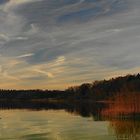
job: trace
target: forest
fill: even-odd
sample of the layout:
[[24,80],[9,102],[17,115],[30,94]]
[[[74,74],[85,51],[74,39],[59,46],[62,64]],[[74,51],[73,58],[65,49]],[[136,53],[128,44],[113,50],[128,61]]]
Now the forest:
[[108,79],[110,80],[95,81],[92,83],[85,83],[81,85],[72,87],[69,87],[68,89],[60,91],[61,90],[42,90],[38,89],[32,90],[7,90],[1,89],[0,92],[0,100],[24,100],[28,101],[33,100],[62,100],[69,101],[67,100],[73,101],[77,101],[81,100],[92,101],[92,102],[97,101],[105,101],[109,99],[113,99],[113,97],[115,97],[121,94],[123,95],[123,94],[127,95],[127,93],[132,93],[130,94],[136,93],[140,93],[140,74],[135,74],[137,75],[131,75],[121,76],[116,78]]

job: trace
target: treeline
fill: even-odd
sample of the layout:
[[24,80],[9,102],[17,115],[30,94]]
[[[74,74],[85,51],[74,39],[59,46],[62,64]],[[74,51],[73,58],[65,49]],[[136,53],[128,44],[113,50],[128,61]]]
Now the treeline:
[[64,98],[65,95],[66,97],[65,93],[66,95],[65,91],[53,90],[52,91],[48,90],[42,90],[36,89],[38,90],[0,90],[0,99],[12,99],[14,100],[19,99],[17,100],[21,99],[20,100],[24,99],[28,100],[37,99],[58,99],[61,98],[59,97]]
[[119,93],[123,93],[123,92],[127,93],[129,90],[129,94],[131,92],[140,92],[140,74],[136,74],[138,75],[129,75],[122,77],[113,78],[109,80],[96,81],[92,83],[85,83],[79,86],[77,86],[71,87],[63,91],[55,90],[12,90],[0,90],[0,99],[3,100],[25,100],[23,99],[29,100],[40,99],[40,100],[44,99],[48,100],[52,99],[63,100],[63,99],[68,100],[84,100],[97,101],[101,101],[109,99],[109,98],[117,96]]
[[96,81],[90,84],[91,83],[86,83],[79,86],[71,87],[65,91],[69,93],[69,95],[72,95],[71,98],[78,99],[90,99],[94,101],[100,101],[112,98],[118,96],[121,92],[121,94],[126,93],[124,94],[138,92],[140,93],[140,74],[136,74],[138,75],[129,75],[122,77],[113,78],[109,80]]

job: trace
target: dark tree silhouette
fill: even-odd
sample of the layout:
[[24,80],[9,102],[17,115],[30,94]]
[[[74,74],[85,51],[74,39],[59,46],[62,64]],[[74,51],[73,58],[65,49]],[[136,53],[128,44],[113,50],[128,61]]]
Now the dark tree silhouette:
[[57,90],[39,90],[41,89],[33,90],[7,90],[1,89],[0,92],[0,100],[43,100],[84,100],[97,101],[101,101],[106,100],[112,97],[116,96],[121,92],[140,92],[140,74],[136,74],[138,75],[129,75],[122,77],[113,78],[109,80],[96,81],[92,83],[85,83],[79,86],[77,86],[71,87],[63,91]]

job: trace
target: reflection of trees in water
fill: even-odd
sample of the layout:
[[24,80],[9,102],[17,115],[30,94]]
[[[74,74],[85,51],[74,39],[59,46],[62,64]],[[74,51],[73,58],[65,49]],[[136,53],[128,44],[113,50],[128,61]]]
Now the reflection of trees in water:
[[138,93],[128,93],[122,94],[123,93],[119,94],[107,103],[91,102],[91,100],[76,100],[78,101],[72,100],[34,100],[30,101],[30,100],[25,101],[21,100],[10,101],[6,100],[0,101],[0,109],[19,109],[40,110],[44,110],[53,109],[58,110],[62,109],[70,113],[77,114],[83,117],[88,117],[92,116],[94,121],[102,120],[106,120],[110,122],[111,126],[115,132],[116,137],[117,135],[117,140],[138,140],[140,139],[139,134],[140,136],[140,102],[139,104],[140,98],[140,94]]
[[135,92],[129,92],[125,93],[121,93],[114,97],[111,101],[114,101],[109,104],[108,108],[105,108],[102,112],[102,113],[105,117],[107,119],[110,121],[111,127],[114,130],[117,137],[117,140],[139,140],[140,138],[140,102],[139,104],[140,98],[140,94]]
[[113,128],[117,137],[117,140],[139,140],[140,138],[140,120],[130,119],[132,120],[111,120],[110,123],[111,128]]
[[102,116],[109,118],[117,118],[121,116],[122,117],[130,117],[133,115],[135,115],[140,114],[140,102],[139,104],[140,98],[140,93],[128,92],[126,93],[121,93],[116,96],[105,102],[93,102],[90,100],[82,100],[84,99],[78,100],[63,100],[61,99],[57,100],[51,99],[53,100],[25,100],[10,100],[12,101],[6,100],[1,100],[0,103],[0,108],[3,109],[32,109],[36,110],[49,109],[63,109],[69,112],[76,114],[78,114],[84,117],[94,116],[94,119],[97,120],[102,119]]
[[101,115],[101,111],[104,107],[105,109],[105,104],[103,103],[99,103],[85,102],[73,102],[73,107],[71,108],[66,108],[66,112],[67,111],[71,113],[77,114],[83,117],[88,117],[92,116],[95,121],[98,120],[103,120],[102,116]]
[[116,96],[112,99],[111,98],[112,103],[109,104],[109,107],[104,110],[103,111],[102,113],[106,116],[110,117],[123,116],[123,115],[126,116],[124,115],[128,116],[130,115],[131,117],[132,113],[134,115],[140,113],[140,102],[139,104],[140,98],[140,93],[138,92],[139,93],[135,92],[137,93],[132,92],[129,92],[125,93],[121,93]]
[[[111,126],[115,132],[116,136],[117,136],[117,140],[139,140],[140,130],[140,114],[136,113],[129,114],[129,116],[122,113],[121,116],[118,117],[118,115],[113,117],[111,116],[115,114],[110,114],[107,116],[105,117],[102,113],[104,109],[105,111],[110,110],[110,105],[108,110],[107,108],[107,103],[95,103],[88,101],[89,102],[83,101],[56,101],[58,100],[52,101],[20,101],[16,100],[18,101],[1,101],[0,104],[0,109],[20,109],[39,110],[47,110],[51,109],[58,110],[62,109],[70,113],[79,115],[83,117],[90,117],[92,116],[94,121],[97,121],[106,120],[110,122]],[[114,111],[116,111],[117,105],[120,106],[122,106],[121,101],[121,99],[118,105],[117,103],[113,106],[111,106]],[[139,104],[139,102],[136,102],[136,104]],[[127,105],[126,103],[124,104],[123,102],[123,105]],[[126,110],[128,107],[129,106],[126,106]]]
[[62,109],[70,113],[79,115],[83,117],[88,117],[93,116],[94,120],[102,120],[101,111],[105,106],[105,104],[103,103],[97,103],[81,101],[21,101],[23,100],[19,101],[18,100],[16,101],[1,101],[0,104],[0,109],[21,109],[38,110],[46,110],[51,109],[58,110]]

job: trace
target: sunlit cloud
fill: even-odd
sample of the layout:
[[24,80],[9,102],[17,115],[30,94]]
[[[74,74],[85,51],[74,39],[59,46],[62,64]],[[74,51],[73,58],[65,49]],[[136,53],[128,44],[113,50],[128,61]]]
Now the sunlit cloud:
[[18,58],[22,58],[29,57],[35,55],[32,53],[27,53],[29,54],[25,54],[15,57]]
[[40,1],[42,0],[6,0],[8,1],[4,3],[6,4],[2,6],[5,7],[2,9],[6,12],[10,10],[8,9],[13,9],[15,7],[19,5],[28,3],[33,2]]
[[40,73],[49,77],[49,78],[53,78],[54,76],[52,73],[41,70],[37,69],[34,69],[34,71]]

